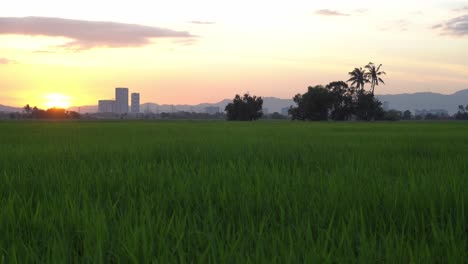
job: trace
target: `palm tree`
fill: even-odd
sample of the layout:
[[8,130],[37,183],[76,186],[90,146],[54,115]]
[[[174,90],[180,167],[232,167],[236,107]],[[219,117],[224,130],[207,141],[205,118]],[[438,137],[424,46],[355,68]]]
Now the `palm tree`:
[[371,86],[371,94],[374,95],[374,89],[376,88],[374,87],[379,85],[379,82],[385,84],[385,83],[381,77],[379,76],[383,75],[387,75],[386,74],[384,71],[380,71],[382,64],[380,64],[377,68],[376,65],[374,63],[370,62],[369,64],[364,67],[368,70],[367,71],[365,74],[367,79],[370,80]]
[[27,115],[28,114],[31,112],[31,108],[29,104],[27,104],[27,105],[23,107],[23,108]]
[[362,67],[360,68],[355,68],[352,72],[348,72],[351,77],[347,82],[351,82],[351,85],[356,85],[359,90],[360,88],[362,93],[363,92],[365,83],[368,83],[369,81],[366,74],[365,70],[362,69]]

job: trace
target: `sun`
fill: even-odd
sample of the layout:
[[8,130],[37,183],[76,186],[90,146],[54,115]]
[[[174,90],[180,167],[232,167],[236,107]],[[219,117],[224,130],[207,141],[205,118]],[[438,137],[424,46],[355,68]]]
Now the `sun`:
[[52,108],[62,108],[66,109],[66,108],[70,107],[70,97],[62,94],[57,94],[53,93],[55,94],[49,94],[45,96],[46,100],[46,101],[45,105],[47,109]]

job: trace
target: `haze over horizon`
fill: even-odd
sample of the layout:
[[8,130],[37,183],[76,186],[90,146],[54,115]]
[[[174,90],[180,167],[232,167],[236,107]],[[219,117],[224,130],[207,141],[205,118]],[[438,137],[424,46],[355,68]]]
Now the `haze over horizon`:
[[468,88],[468,1],[421,0],[413,1],[381,1],[359,0],[351,2],[335,0],[315,2],[298,0],[286,1],[258,1],[254,3],[244,0],[233,2],[208,0],[194,1],[175,0],[168,3],[156,3],[148,1],[97,1],[86,0],[71,3],[58,0],[35,1],[19,0],[0,3],[0,104],[19,106],[29,103],[44,107],[49,104],[65,100],[68,105],[95,105],[98,99],[113,99],[114,87],[129,87],[131,91],[141,93],[142,102],[157,102],[163,104],[192,104],[218,101],[247,91],[254,95],[290,98],[295,94],[304,92],[309,85],[324,84],[337,80],[348,80],[347,73],[356,67],[362,67],[370,61],[383,65],[386,84],[375,89],[377,94],[428,92],[448,94]]

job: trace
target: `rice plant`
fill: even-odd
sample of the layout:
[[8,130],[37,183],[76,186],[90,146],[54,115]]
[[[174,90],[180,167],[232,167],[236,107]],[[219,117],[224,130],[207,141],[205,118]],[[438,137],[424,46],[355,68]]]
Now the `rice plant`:
[[236,123],[222,122],[0,122],[0,263],[92,262],[97,263],[346,263],[362,262],[373,263],[462,263],[468,260],[468,123],[323,123],[277,122]]

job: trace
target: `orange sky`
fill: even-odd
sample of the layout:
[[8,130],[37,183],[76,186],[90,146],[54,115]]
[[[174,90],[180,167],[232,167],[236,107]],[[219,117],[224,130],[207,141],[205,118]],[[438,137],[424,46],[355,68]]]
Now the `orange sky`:
[[[237,93],[249,92],[256,95],[290,98],[297,93],[305,91],[308,85],[323,84],[337,80],[347,80],[347,72],[370,61],[384,65],[387,85],[377,88],[378,94],[426,91],[449,93],[468,88],[468,7],[468,1],[431,0],[427,1],[376,1],[358,0],[352,2],[335,0],[316,2],[298,0],[284,1],[239,1],[233,2],[205,0],[196,2],[179,0],[156,4],[152,1],[98,1],[85,0],[76,5],[56,0],[49,0],[31,3],[25,0],[0,3],[0,104],[18,106],[28,103],[46,108],[53,101],[62,100],[71,105],[94,105],[100,99],[113,99],[115,87],[129,87],[131,92],[140,92],[142,102],[175,104],[213,102],[232,97]],[[110,6],[114,12],[108,12]]]

